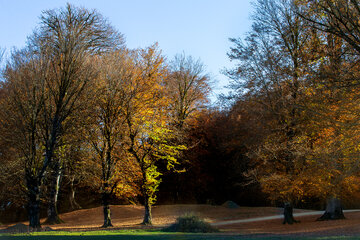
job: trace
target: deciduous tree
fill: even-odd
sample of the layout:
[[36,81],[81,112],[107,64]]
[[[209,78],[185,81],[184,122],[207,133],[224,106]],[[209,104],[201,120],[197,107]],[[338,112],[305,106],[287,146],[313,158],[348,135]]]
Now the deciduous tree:
[[[230,59],[236,61],[237,66],[226,74],[233,79],[232,85],[240,99],[246,98],[257,102],[264,110],[263,123],[270,130],[253,153],[253,159],[260,160],[256,170],[264,169],[253,176],[261,176],[259,180],[263,186],[263,190],[279,200],[286,202],[292,202],[298,200],[296,192],[285,191],[285,189],[292,189],[292,183],[299,173],[295,163],[303,157],[298,155],[297,145],[293,141],[301,131],[300,127],[303,120],[303,113],[299,106],[301,95],[302,84],[307,63],[311,58],[305,50],[312,44],[312,40],[304,21],[294,13],[298,6],[293,1],[282,0],[276,1],[260,0],[255,3],[255,12],[253,16],[254,24],[244,43],[241,39],[230,39],[235,45],[229,54]],[[274,179],[287,180],[284,184],[277,183]],[[268,187],[277,186],[284,188],[282,190]],[[277,194],[280,192],[284,193],[281,197]]]
[[[171,114],[171,124],[176,134],[176,138],[175,142],[186,145],[189,148],[179,158],[180,163],[179,168],[182,170],[176,171],[166,172],[162,178],[166,181],[161,185],[162,191],[171,192],[175,203],[179,201],[181,188],[185,181],[184,170],[190,168],[191,162],[189,162],[187,154],[193,151],[191,148],[199,144],[199,139],[192,138],[188,137],[190,128],[195,128],[194,124],[199,116],[201,111],[205,109],[208,102],[208,98],[211,91],[211,79],[208,73],[206,73],[204,64],[199,59],[195,60],[192,56],[188,56],[184,53],[180,54],[177,54],[169,64],[169,75],[165,82],[165,90],[168,100],[169,113]],[[158,166],[161,168],[165,168],[165,166]]]
[[[78,105],[82,104],[79,100],[80,96],[84,93],[88,83],[93,77],[94,73],[91,69],[90,59],[93,54],[106,51],[110,48],[115,48],[123,43],[121,37],[96,11],[91,11],[81,8],[77,8],[69,4],[64,9],[45,11],[41,17],[41,27],[38,36],[38,40],[33,43],[41,51],[45,51],[51,60],[51,69],[54,75],[46,81],[47,93],[47,100],[44,105],[45,120],[44,125],[45,132],[44,136],[45,156],[44,162],[52,166],[55,173],[53,182],[54,186],[50,192],[50,200],[49,210],[48,223],[58,223],[58,217],[56,211],[56,203],[54,198],[56,195],[55,179],[59,176],[59,161],[54,154],[56,150],[61,144],[60,140],[62,136],[66,131],[67,124],[64,124],[68,117],[75,113]],[[55,156],[55,160],[51,159]]]
[[209,100],[207,98],[210,92],[210,86],[211,84],[209,75],[205,71],[204,65],[200,60],[196,60],[190,56],[186,56],[184,53],[176,55],[170,63],[170,72],[169,76],[165,82],[166,86],[166,90],[169,96],[169,106],[174,119],[175,125],[178,129],[183,129],[184,125],[186,125],[187,121],[196,115],[196,112],[205,107],[205,103]]
[[11,59],[8,63],[5,73],[6,87],[8,95],[2,107],[2,127],[13,134],[7,134],[8,140],[17,151],[17,158],[22,161],[28,200],[28,210],[30,223],[30,227],[35,228],[40,228],[40,188],[44,173],[48,163],[44,164],[43,159],[43,152],[44,146],[41,137],[41,117],[42,117],[45,98],[45,79],[50,76],[49,70],[50,66],[45,56],[41,54],[38,55],[32,54],[31,47],[20,51],[13,52]]
[[[30,227],[36,228],[40,227],[39,214],[39,200],[40,188],[46,169],[51,166],[54,173],[54,180],[59,176],[59,158],[56,153],[63,142],[63,137],[67,130],[69,117],[75,115],[78,108],[83,103],[79,100],[86,90],[88,84],[94,77],[90,60],[94,54],[106,52],[109,48],[113,49],[122,44],[122,38],[97,12],[75,7],[69,4],[65,8],[46,11],[42,14],[39,30],[35,32],[29,39],[29,45],[25,50],[16,52],[13,57],[12,64],[8,66],[5,78],[10,84],[13,114],[17,119],[12,118],[14,126],[24,141],[22,148],[27,147],[22,153],[21,157],[25,159],[25,176],[27,184],[29,199],[29,209]],[[54,223],[58,222],[55,197],[57,188],[55,183],[50,192],[50,199],[48,222]]]
[[[123,172],[121,169],[130,164],[125,145],[125,141],[126,131],[125,126],[126,120],[124,112],[126,97],[126,90],[129,86],[128,85],[136,75],[133,57],[129,50],[123,48],[107,54],[103,56],[99,59],[97,64],[100,72],[97,78],[96,85],[96,93],[93,103],[93,115],[94,123],[89,126],[89,140],[95,151],[97,161],[101,167],[101,175],[100,180],[104,218],[104,223],[102,227],[112,227],[109,203],[110,198],[115,192],[125,194],[125,188],[119,189],[126,186],[130,188],[131,182],[136,181],[135,171]],[[132,175],[133,179],[128,181]]]
[[297,0],[297,3],[303,7],[296,12],[297,14],[305,19],[309,22],[311,26],[317,29],[337,36],[341,38],[345,41],[360,55],[360,24],[358,20],[360,13],[360,3],[355,0],[338,0],[334,1],[328,0]]
[[169,140],[172,136],[169,126],[167,107],[167,103],[163,89],[164,80],[167,73],[163,58],[159,52],[156,44],[146,49],[141,49],[136,52],[135,61],[135,65],[138,71],[135,77],[128,82],[124,109],[124,114],[126,119],[127,131],[127,137],[129,144],[128,151],[138,163],[142,173],[141,184],[141,192],[144,198],[145,214],[143,224],[152,224],[151,207],[156,202],[156,194],[160,181],[160,174],[155,163],[160,160],[165,160],[170,170],[177,162],[176,156],[183,147],[177,145],[173,146]]

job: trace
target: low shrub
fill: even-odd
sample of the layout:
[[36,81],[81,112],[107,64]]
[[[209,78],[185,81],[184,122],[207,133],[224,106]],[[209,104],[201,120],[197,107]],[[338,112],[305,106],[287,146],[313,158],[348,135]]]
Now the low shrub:
[[163,229],[163,231],[168,232],[183,232],[200,233],[204,233],[219,232],[219,230],[211,226],[211,225],[195,215],[190,213],[191,214],[186,214],[177,218],[176,222],[168,227]]

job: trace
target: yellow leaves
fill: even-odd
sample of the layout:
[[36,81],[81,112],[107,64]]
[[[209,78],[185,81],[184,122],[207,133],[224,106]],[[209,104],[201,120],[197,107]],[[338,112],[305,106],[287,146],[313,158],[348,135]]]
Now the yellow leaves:
[[145,175],[145,179],[143,179],[143,186],[142,184],[143,193],[147,195],[148,199],[150,205],[153,205],[156,201],[156,197],[155,193],[157,192],[159,185],[161,181],[160,177],[162,174],[158,171],[156,166],[154,165],[152,165],[148,168],[147,169]]
[[[172,142],[174,136],[172,132],[169,128],[170,122],[170,115],[168,111],[168,99],[165,98],[164,80],[167,74],[167,70],[162,56],[156,44],[148,48],[136,50],[130,53],[131,59],[130,63],[133,67],[128,77],[122,79],[121,92],[121,96],[124,104],[121,110],[126,126],[124,129],[126,136],[124,139],[124,145],[127,144],[132,158],[135,159],[141,171],[141,190],[149,199],[151,205],[157,200],[155,194],[158,189],[161,174],[157,169],[155,163],[160,160],[165,161],[168,169],[173,169],[178,164],[177,159],[179,153],[186,148]],[[126,185],[122,184],[117,191],[122,192],[128,191]]]
[[263,192],[270,194],[270,198],[273,200],[280,200],[278,199],[286,200],[291,183],[290,179],[288,179],[286,175],[272,174],[272,175],[264,177],[260,179],[260,183],[262,187]]
[[311,88],[306,88],[304,92],[305,95],[309,96],[313,96],[315,94],[315,90]]

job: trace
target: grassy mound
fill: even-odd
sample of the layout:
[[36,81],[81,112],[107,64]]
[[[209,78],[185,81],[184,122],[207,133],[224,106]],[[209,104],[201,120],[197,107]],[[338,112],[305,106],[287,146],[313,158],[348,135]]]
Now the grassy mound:
[[208,223],[201,219],[197,216],[193,214],[184,214],[186,215],[177,218],[176,222],[168,227],[163,229],[164,232],[183,232],[200,233],[204,233],[219,232],[219,230],[213,227]]

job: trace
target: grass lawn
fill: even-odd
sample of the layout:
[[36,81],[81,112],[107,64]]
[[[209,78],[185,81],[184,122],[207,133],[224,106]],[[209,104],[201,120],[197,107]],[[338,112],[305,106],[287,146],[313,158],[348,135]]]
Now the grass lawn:
[[201,233],[196,234],[190,233],[167,233],[158,231],[132,230],[116,230],[112,231],[99,231],[77,232],[55,231],[57,232],[38,232],[27,234],[11,234],[6,235],[4,234],[0,235],[0,240],[32,240],[63,240],[61,239],[70,240],[80,239],[99,240],[169,240],[222,240],[251,239],[299,239],[315,239],[319,240],[332,239],[338,239],[347,240],[360,239],[360,237],[346,237],[348,236],[341,237],[337,236],[331,237],[283,237],[263,237],[255,235],[251,237],[247,236],[225,235],[220,233],[205,234]]

